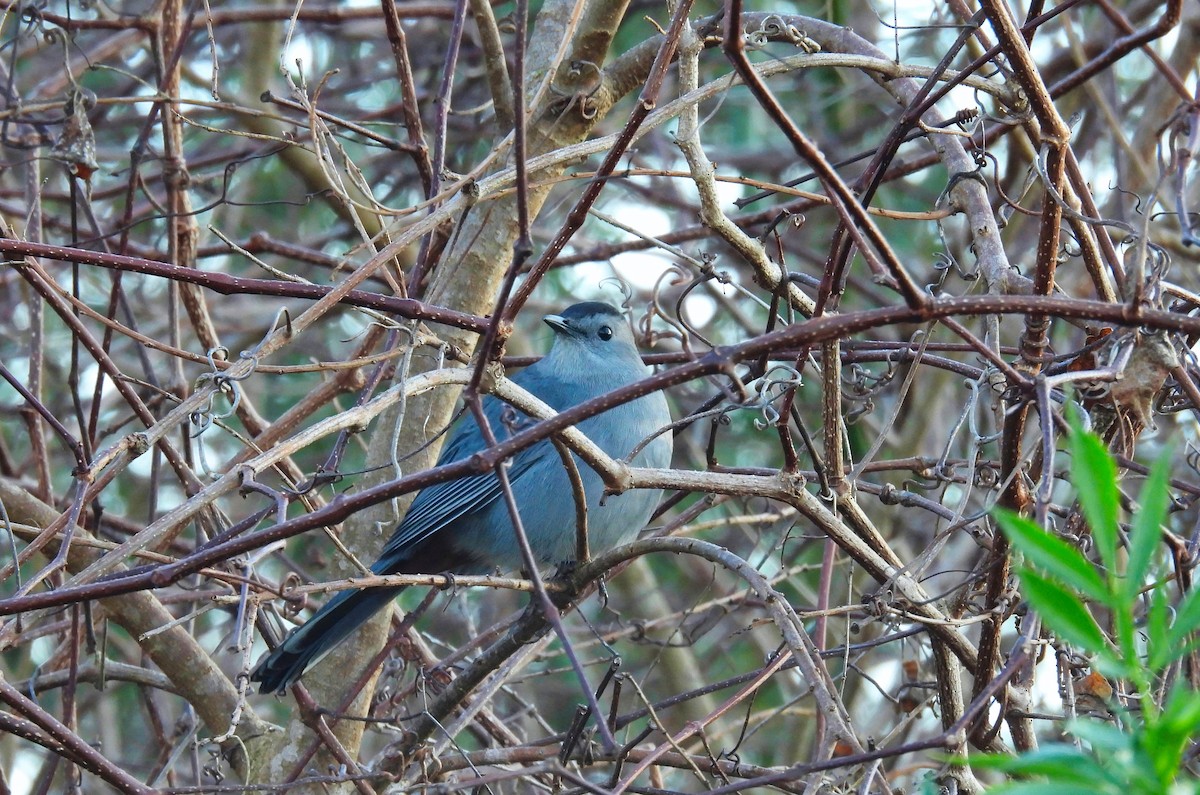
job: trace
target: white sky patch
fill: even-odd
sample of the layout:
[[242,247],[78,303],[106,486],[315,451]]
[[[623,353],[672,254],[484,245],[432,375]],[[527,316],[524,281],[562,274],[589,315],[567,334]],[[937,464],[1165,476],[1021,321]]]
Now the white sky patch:
[[668,232],[674,227],[674,219],[672,215],[659,208],[641,201],[622,201],[606,204],[605,211],[619,222],[646,235],[653,236],[659,236]]
[[311,78],[313,74],[315,54],[310,41],[303,33],[303,28],[298,25],[293,32],[290,38],[285,41],[286,46],[281,58],[282,67],[299,83],[298,74],[302,73]]
[[737,209],[733,203],[744,196],[748,195],[748,190],[746,186],[737,183],[721,181],[716,181],[715,188],[718,199],[718,205],[724,212],[729,213]]
[[41,768],[41,759],[39,754],[31,752],[20,750],[14,756],[10,773],[10,785],[14,793],[25,793],[32,792],[35,784],[37,775]]
[[[618,254],[610,259],[612,273],[605,265],[585,266],[576,269],[584,282],[595,283],[614,273],[638,292],[650,293],[668,270],[674,269],[681,272],[677,278],[690,279],[692,267],[680,262],[678,257],[658,247],[646,250]],[[605,205],[604,212],[619,223],[648,237],[659,237],[681,227],[697,223],[699,218],[686,218],[687,211],[678,208],[664,209],[636,199],[621,199]],[[717,311],[717,303],[702,290],[695,290],[687,298],[685,307],[689,320],[694,324],[703,325],[709,322]],[[734,201],[746,195],[747,189],[740,184],[717,181],[716,188],[720,207],[726,213],[736,212]],[[707,252],[685,242],[678,247],[687,255],[699,259]],[[618,240],[628,240],[633,236],[630,232],[618,229]],[[681,160],[673,167],[685,170],[686,164]]]
[[707,325],[714,317],[718,308],[717,303],[707,295],[699,292],[693,292],[685,302],[685,311],[688,322],[694,326],[701,327]]
[[619,254],[611,259],[612,266],[620,278],[636,290],[648,292],[652,290],[665,271],[672,267],[673,258],[663,253],[653,253],[640,251]]

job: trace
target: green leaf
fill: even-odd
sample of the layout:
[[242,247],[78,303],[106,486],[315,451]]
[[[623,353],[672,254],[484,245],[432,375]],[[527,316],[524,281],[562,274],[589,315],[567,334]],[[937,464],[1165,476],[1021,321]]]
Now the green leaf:
[[1180,604],[1177,610],[1175,620],[1167,633],[1167,642],[1170,647],[1183,647],[1185,639],[1200,626],[1200,588],[1193,587]]
[[1092,720],[1076,720],[1068,722],[1065,728],[1068,732],[1090,744],[1094,752],[1104,752],[1102,756],[1109,757],[1119,753],[1132,753],[1134,744],[1131,736],[1118,728],[1112,725]]
[[1123,790],[1115,786],[1098,789],[1091,785],[1065,784],[1061,782],[1049,782],[1045,783],[1020,783],[996,786],[988,789],[989,795],[1103,795],[1107,793],[1118,793]]
[[1139,506],[1132,519],[1129,553],[1123,590],[1126,599],[1130,601],[1134,599],[1149,573],[1155,550],[1161,542],[1161,528],[1166,518],[1170,502],[1169,487],[1170,466],[1173,452],[1170,445],[1154,463],[1139,496]]
[[1118,530],[1119,504],[1116,466],[1108,451],[1098,437],[1076,427],[1071,431],[1069,444],[1072,456],[1071,475],[1083,513],[1090,527],[1102,561],[1109,571],[1115,573]]
[[1188,745],[1200,713],[1194,691],[1186,696],[1195,706],[1184,704],[1173,698],[1168,707],[1170,714],[1163,712],[1157,720],[1148,720],[1139,737],[1139,756],[1145,761],[1139,766],[1144,768],[1143,775],[1151,770],[1162,786],[1178,778],[1183,761],[1184,750]]
[[1181,652],[1177,644],[1172,644],[1167,624],[1168,616],[1168,608],[1166,590],[1163,584],[1150,591],[1150,603],[1145,622],[1147,658],[1147,667],[1151,672],[1156,673],[1176,659]]
[[1172,690],[1160,719],[1165,731],[1185,740],[1193,736],[1200,730],[1200,693],[1178,685]]
[[1012,512],[997,508],[995,515],[998,524],[1014,546],[1022,553],[1028,562],[1083,594],[1107,605],[1112,605],[1115,601],[1106,583],[1100,576],[1093,565],[1075,548],[1061,539],[1043,530],[1031,521]]
[[1086,652],[1094,654],[1109,653],[1109,648],[1104,636],[1095,620],[1087,610],[1082,600],[1075,594],[1060,584],[1025,568],[1019,575],[1026,598],[1058,636]]
[[1142,671],[1138,659],[1128,662],[1116,652],[1107,649],[1097,654],[1093,662],[1095,669],[1104,676],[1114,679],[1130,679]]
[[1086,784],[1100,786],[1119,783],[1112,775],[1097,764],[1095,758],[1081,752],[1071,745],[1055,743],[1018,756],[992,755],[970,759],[972,766],[999,770],[1012,775],[1029,776],[1044,776],[1053,781]]

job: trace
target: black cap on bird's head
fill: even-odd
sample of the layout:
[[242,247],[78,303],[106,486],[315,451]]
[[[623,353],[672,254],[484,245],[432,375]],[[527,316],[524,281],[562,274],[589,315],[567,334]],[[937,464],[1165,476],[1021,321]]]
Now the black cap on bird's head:
[[[623,316],[618,309],[604,302],[591,301],[574,304],[558,314],[547,315],[543,320],[559,334],[567,337],[581,340],[592,339],[607,341],[620,334],[620,330],[626,327]],[[632,342],[631,334],[624,334]]]
[[602,302],[582,302],[568,307],[558,314],[547,315],[544,320],[555,332],[555,341],[548,357],[559,366],[578,368],[601,368],[589,374],[589,378],[610,377],[611,373],[604,372],[610,366],[636,366],[638,375],[645,375],[631,327],[621,312],[612,305]]
[[606,315],[619,318],[623,315],[617,308],[605,302],[595,301],[576,303],[562,311],[560,316],[567,319],[580,319],[592,315]]

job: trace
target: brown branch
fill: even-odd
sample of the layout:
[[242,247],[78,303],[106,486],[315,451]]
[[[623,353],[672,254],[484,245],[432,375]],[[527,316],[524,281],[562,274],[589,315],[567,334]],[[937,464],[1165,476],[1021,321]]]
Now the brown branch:
[[[210,271],[205,271],[137,257],[130,257],[64,246],[31,243],[11,238],[0,238],[0,251],[10,253],[152,275],[176,281],[199,285],[223,295],[247,294],[287,298],[322,299],[339,288],[330,286],[241,277]],[[385,312],[411,319],[427,321],[478,332],[485,328],[485,322],[475,316],[430,305],[417,300],[352,289],[342,295],[338,302],[351,306]]]

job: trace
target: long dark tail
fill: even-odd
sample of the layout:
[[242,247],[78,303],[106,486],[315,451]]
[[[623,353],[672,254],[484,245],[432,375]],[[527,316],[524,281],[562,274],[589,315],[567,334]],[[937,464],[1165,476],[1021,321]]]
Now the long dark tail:
[[356,591],[344,591],[336,595],[303,625],[295,630],[273,651],[258,664],[250,675],[251,681],[260,682],[260,693],[280,693],[300,679],[305,670],[318,660],[393,599],[402,588],[370,588]]

